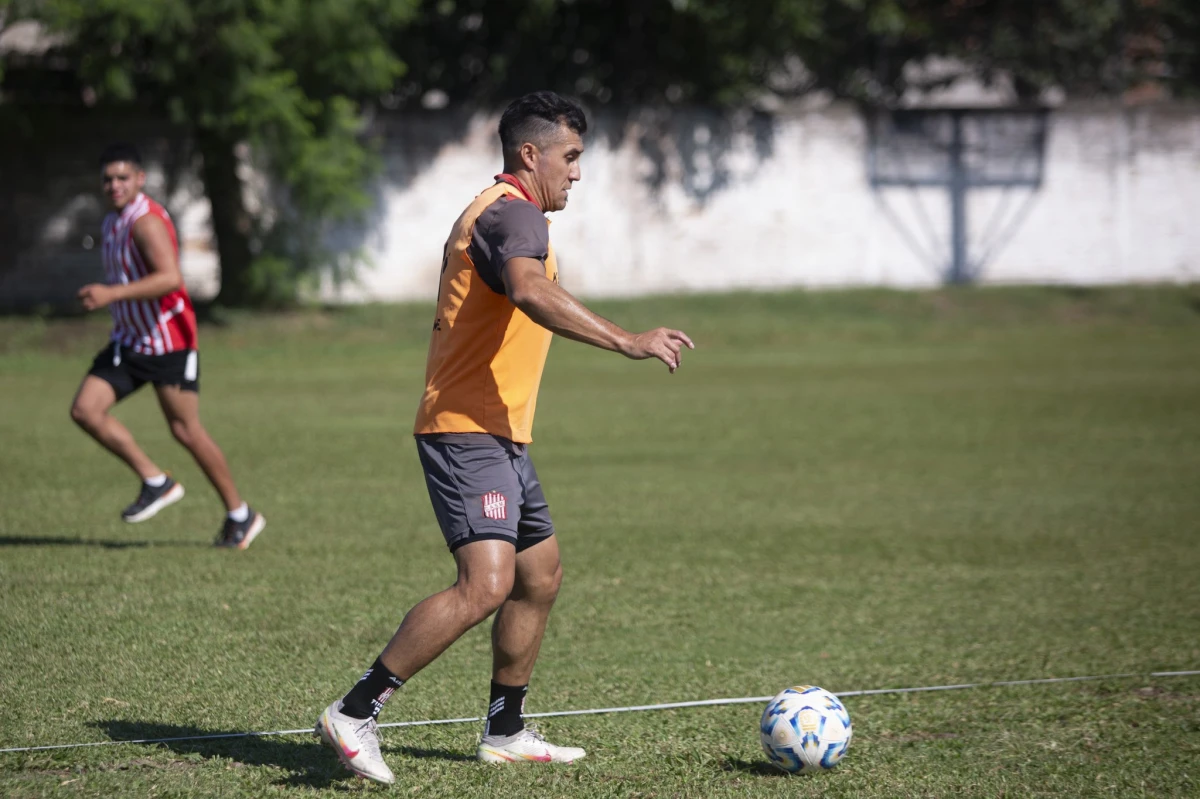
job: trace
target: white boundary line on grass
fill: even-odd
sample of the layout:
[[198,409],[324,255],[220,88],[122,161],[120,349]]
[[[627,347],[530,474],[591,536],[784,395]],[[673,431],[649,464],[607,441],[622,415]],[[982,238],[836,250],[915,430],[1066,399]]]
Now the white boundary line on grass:
[[[835,693],[840,697],[944,691],[984,688],[1134,678],[1166,678],[1192,676],[1200,676],[1200,670],[1186,670],[1143,673],[1129,673],[1016,680],[915,687],[853,690]],[[304,729],[229,733],[175,737],[78,743],[25,747],[1,748],[0,754],[130,744],[153,744],[174,742],[288,735],[313,734],[313,728]],[[523,718],[541,718],[633,712],[767,702],[774,696],[725,698],[644,705],[524,714]],[[459,718],[385,723],[378,727],[410,727],[477,722],[484,721],[482,717]]]

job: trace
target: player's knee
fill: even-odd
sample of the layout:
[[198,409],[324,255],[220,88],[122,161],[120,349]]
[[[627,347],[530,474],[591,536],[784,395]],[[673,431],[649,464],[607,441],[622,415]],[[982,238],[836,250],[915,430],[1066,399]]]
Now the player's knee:
[[178,442],[185,447],[191,447],[195,439],[195,432],[194,425],[182,419],[174,419],[169,422],[170,432]]
[[72,404],[70,411],[70,416],[73,422],[80,427],[89,431],[97,428],[103,415],[86,406],[77,402]]
[[499,608],[512,592],[513,580],[512,575],[494,574],[488,574],[473,579],[466,583],[463,588],[467,603],[474,615],[481,621]]
[[558,563],[553,570],[548,570],[541,574],[537,574],[527,578],[524,589],[532,598],[539,602],[554,602],[560,589],[563,576],[562,563]]

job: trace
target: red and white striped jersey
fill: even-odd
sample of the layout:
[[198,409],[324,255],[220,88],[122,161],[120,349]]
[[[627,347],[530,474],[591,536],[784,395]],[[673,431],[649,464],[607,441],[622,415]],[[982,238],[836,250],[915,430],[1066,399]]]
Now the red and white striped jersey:
[[[156,299],[142,300],[120,300],[109,305],[113,320],[112,340],[138,354],[155,355],[197,348],[197,326],[193,305],[185,287],[176,290]],[[178,250],[177,234],[170,216],[161,205],[140,192],[120,213],[110,212],[103,221],[102,252],[107,281],[111,285],[131,283],[148,275],[149,270],[133,239],[133,224],[148,213],[158,216],[165,224],[177,254]]]

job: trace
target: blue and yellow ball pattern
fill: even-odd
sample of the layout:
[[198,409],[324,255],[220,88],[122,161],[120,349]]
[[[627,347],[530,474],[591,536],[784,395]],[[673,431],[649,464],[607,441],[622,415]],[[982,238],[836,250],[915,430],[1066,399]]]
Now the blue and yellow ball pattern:
[[761,717],[760,732],[763,749],[771,763],[783,770],[796,775],[832,769],[841,760],[848,748],[852,737],[852,726],[848,711],[835,695],[819,687],[804,685],[784,689],[769,702]]

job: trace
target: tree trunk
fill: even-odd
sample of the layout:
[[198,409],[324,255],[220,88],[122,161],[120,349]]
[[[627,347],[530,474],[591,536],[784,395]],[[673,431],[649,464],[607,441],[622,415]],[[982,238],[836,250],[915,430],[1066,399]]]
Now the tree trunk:
[[202,177],[206,192],[212,207],[212,225],[217,244],[221,272],[220,289],[215,302],[228,307],[242,307],[254,305],[262,292],[254,286],[251,273],[252,254],[250,248],[252,221],[243,201],[241,181],[237,173],[238,162],[235,150],[236,142],[217,135],[200,131],[197,135],[197,145],[203,160]]

